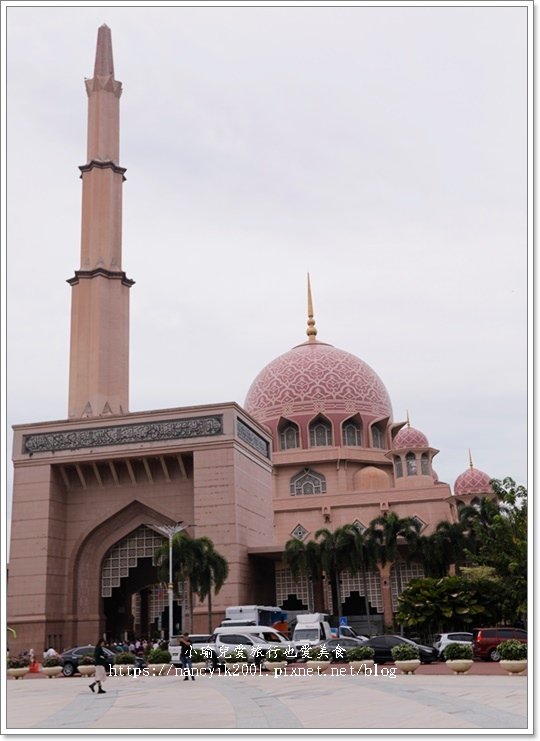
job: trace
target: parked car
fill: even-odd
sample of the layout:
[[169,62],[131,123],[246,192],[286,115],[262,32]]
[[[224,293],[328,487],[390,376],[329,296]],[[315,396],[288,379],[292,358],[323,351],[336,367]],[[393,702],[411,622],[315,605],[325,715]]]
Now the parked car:
[[368,637],[357,638],[347,637],[340,637],[327,640],[315,644],[314,648],[319,649],[325,649],[330,654],[332,662],[341,662],[345,661],[346,651],[351,648],[357,647],[364,644]]
[[440,658],[444,658],[444,651],[449,644],[456,643],[470,645],[472,644],[473,634],[469,632],[454,632],[450,633],[437,634],[434,639],[433,646],[439,653]]
[[212,635],[209,642],[205,644],[198,644],[198,648],[206,650],[208,656],[206,662],[208,667],[214,668],[219,668],[225,666],[224,653],[233,654],[235,649],[239,647],[247,650],[248,654],[248,663],[253,663],[257,665],[261,665],[269,650],[276,647],[276,643],[269,643],[254,635],[229,632],[228,629],[225,633],[217,632]]
[[497,648],[498,644],[504,641],[513,639],[527,644],[527,632],[519,627],[500,627],[476,628],[473,631],[473,640],[472,645],[474,657],[486,660],[498,661],[500,657]]
[[438,660],[439,656],[439,652],[433,647],[420,644],[399,635],[380,635],[361,642],[359,645],[371,646],[375,652],[374,661],[381,664],[394,661],[391,654],[391,649],[395,646],[402,644],[409,644],[417,647],[419,651],[419,658],[422,663],[428,664]]
[[[69,677],[77,673],[77,667],[83,656],[88,655],[93,656],[95,647],[92,645],[88,645],[70,649],[62,653],[62,658],[64,662],[63,669],[64,676]],[[104,647],[105,654],[110,660],[110,666],[114,665],[114,659],[115,653],[119,653],[120,649],[115,651],[107,647]],[[148,665],[142,657],[136,656],[135,661],[135,666],[142,669]]]

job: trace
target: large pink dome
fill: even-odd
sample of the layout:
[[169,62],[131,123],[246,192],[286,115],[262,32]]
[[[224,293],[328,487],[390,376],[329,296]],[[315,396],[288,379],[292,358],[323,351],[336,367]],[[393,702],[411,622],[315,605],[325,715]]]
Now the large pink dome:
[[381,417],[392,417],[391,403],[387,390],[379,377],[365,362],[351,354],[327,344],[315,341],[309,341],[295,347],[268,364],[254,380],[247,394],[244,406],[258,421],[264,423],[277,418],[302,413],[365,413]]
[[396,449],[407,448],[425,448],[429,447],[429,443],[427,437],[420,431],[412,427],[407,426],[399,431],[394,439],[392,448]]
[[492,494],[492,490],[490,484],[491,477],[485,473],[477,469],[471,467],[455,479],[454,492],[456,496],[468,494]]

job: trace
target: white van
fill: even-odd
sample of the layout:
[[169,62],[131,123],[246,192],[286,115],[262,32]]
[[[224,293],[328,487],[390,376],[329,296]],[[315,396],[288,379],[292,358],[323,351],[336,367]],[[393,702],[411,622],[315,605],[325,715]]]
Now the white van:
[[253,625],[242,625],[242,627],[232,627],[221,626],[215,629],[214,635],[221,635],[234,634],[240,631],[244,634],[257,636],[259,638],[275,647],[289,648],[293,648],[293,643],[287,639],[287,637],[274,628],[269,626]]

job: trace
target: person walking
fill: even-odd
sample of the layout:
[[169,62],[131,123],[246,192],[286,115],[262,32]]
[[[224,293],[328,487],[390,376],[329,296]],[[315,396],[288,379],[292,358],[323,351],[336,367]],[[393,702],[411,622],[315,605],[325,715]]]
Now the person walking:
[[98,694],[106,694],[102,687],[102,683],[106,680],[106,668],[108,661],[103,647],[105,642],[103,639],[100,639],[96,645],[94,651],[94,656],[96,669],[95,676],[95,680],[92,684],[88,685],[92,692],[95,692],[95,685],[98,684]]
[[180,657],[184,675],[184,681],[188,681],[190,676],[191,676],[192,681],[195,681],[192,664],[192,644],[189,638],[189,634],[185,631],[180,638]]

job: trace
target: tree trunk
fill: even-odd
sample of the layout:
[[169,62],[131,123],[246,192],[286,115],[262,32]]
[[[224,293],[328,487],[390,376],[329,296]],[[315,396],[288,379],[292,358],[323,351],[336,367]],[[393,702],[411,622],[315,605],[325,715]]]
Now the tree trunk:
[[362,563],[362,574],[364,591],[364,595],[366,614],[367,618],[368,630],[369,635],[373,634],[372,633],[372,628],[370,610],[369,600],[368,596],[367,579],[366,569],[364,563]]
[[212,620],[213,622],[212,609],[212,588],[211,585],[208,594],[208,633],[211,634],[213,633]]

